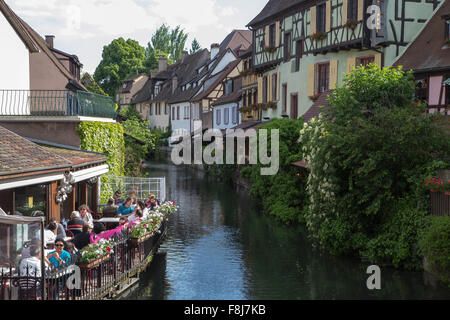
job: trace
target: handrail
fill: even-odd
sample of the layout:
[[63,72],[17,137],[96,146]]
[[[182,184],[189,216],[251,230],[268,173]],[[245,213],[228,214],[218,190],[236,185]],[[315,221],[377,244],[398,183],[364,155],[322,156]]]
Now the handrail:
[[5,90],[0,90],[0,116],[44,116],[48,117],[61,116],[87,116],[94,117],[115,118],[116,116],[113,99],[110,97],[82,91],[73,92],[68,90],[14,90],[9,89]]

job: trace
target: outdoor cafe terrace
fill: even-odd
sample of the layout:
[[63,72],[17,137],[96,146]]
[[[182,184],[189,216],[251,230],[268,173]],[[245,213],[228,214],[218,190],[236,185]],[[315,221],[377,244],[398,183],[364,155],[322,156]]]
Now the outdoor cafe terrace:
[[[141,272],[146,269],[166,234],[169,216],[178,210],[175,203],[166,201],[146,216],[140,219],[119,224],[119,218],[104,218],[97,221],[109,224],[116,223],[112,228],[98,234],[91,234],[89,245],[80,250],[80,260],[76,263],[70,262],[58,268],[45,267],[46,271],[40,274],[36,269],[21,266],[21,262],[25,253],[29,248],[31,237],[39,231],[43,240],[44,222],[42,218],[3,215],[0,209],[0,300],[93,300],[114,297],[122,287]],[[40,270],[44,270],[43,257],[53,251],[51,243],[44,249],[44,243],[40,240],[41,252],[39,262],[41,266]],[[66,242],[71,242],[74,238],[68,238]]]

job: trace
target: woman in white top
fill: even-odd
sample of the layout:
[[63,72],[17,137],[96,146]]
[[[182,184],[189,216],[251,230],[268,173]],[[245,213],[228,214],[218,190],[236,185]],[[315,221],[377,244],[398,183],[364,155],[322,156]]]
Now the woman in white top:
[[86,205],[81,205],[79,208],[79,212],[82,220],[87,223],[91,222],[93,225],[93,218],[91,214],[89,212],[89,207]]

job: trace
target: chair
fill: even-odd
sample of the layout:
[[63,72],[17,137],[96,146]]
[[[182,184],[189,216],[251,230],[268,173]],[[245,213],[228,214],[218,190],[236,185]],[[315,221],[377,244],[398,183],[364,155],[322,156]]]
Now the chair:
[[70,237],[72,239],[69,241],[73,240],[74,236],[75,236],[73,232],[69,230],[65,230],[66,236],[66,237]]

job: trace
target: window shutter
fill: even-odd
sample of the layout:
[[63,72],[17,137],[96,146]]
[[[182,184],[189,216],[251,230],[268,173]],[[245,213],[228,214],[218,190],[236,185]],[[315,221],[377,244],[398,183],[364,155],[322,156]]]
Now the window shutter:
[[348,0],[343,0],[342,9],[342,24],[343,26],[346,22],[348,18]]
[[338,60],[331,60],[330,63],[330,69],[329,88],[331,89],[335,89],[338,81]]
[[363,20],[364,14],[364,0],[358,0],[358,21],[359,21]]
[[307,92],[308,96],[314,96],[315,92],[315,76],[316,66],[315,64],[312,64],[308,65],[308,90]]
[[347,73],[351,73],[353,69],[356,65],[356,58],[348,58],[347,61]]
[[254,102],[257,103],[262,103],[263,101],[263,77],[259,76],[258,79],[258,93],[257,91],[258,97],[258,101]]
[[275,32],[275,45],[277,48],[280,44],[280,21],[276,21]]
[[277,100],[277,102],[280,98],[280,84],[279,86],[280,80],[280,74],[281,73],[277,72],[276,77],[276,96],[275,100]]
[[330,0],[326,2],[326,25],[325,30],[326,32],[330,32],[331,30],[331,2]]
[[272,92],[273,76],[275,75],[270,75],[268,78],[268,101],[273,101]]
[[270,28],[271,27],[267,26],[265,28],[264,42],[264,46],[269,46],[270,44],[269,42]]
[[374,56],[374,61],[380,68],[384,67],[382,65],[382,57],[381,53],[376,53]]
[[314,6],[310,8],[310,35],[314,34],[316,31],[316,6]]

